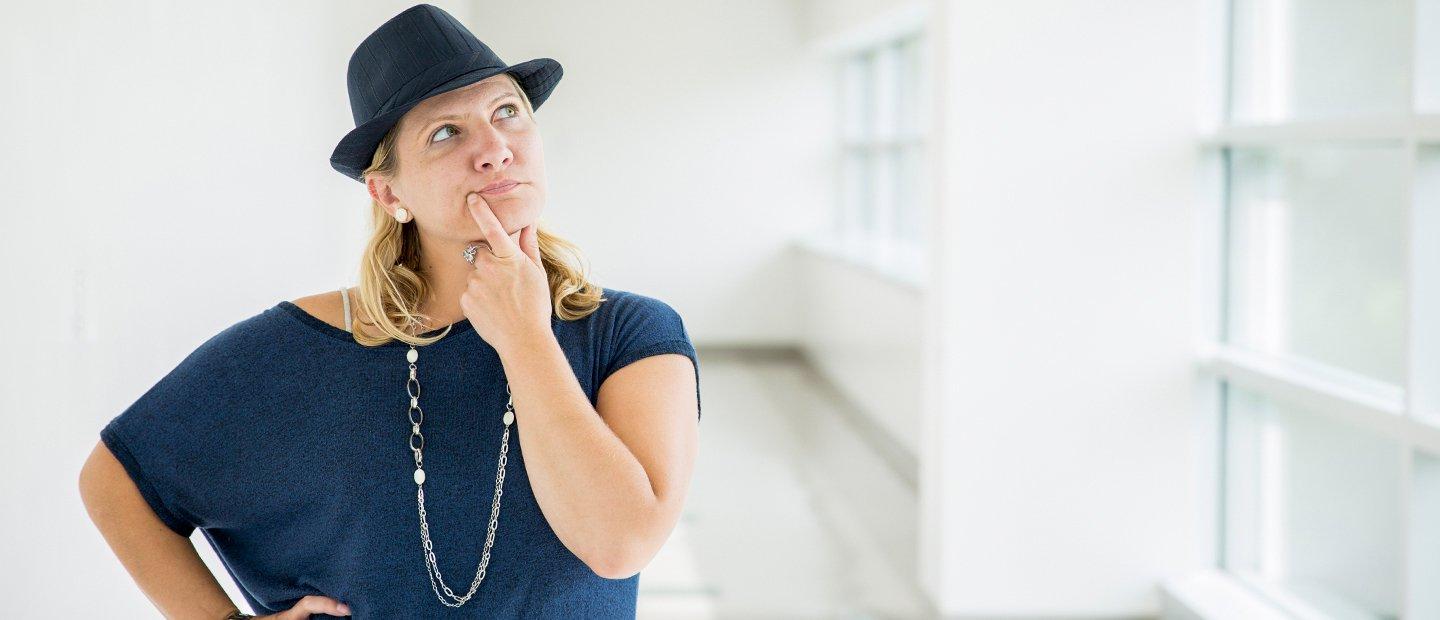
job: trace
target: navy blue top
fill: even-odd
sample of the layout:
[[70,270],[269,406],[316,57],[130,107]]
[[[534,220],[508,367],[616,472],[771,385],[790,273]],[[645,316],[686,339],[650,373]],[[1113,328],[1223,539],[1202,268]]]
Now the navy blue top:
[[[371,348],[285,300],[210,337],[99,432],[102,440],[122,463],[159,519],[185,537],[199,527],[257,614],[277,613],[313,593],[348,603],[355,618],[634,618],[639,575],[614,580],[600,577],[562,544],[544,517],[531,490],[518,435],[522,422],[512,428],[497,528],[485,577],[474,596],[460,608],[445,606],[435,594],[424,562],[410,439],[407,344],[396,340]],[[499,356],[463,318],[438,342],[418,347],[417,374],[423,418],[426,517],[437,564],[446,585],[460,597],[468,591],[479,565],[492,504],[507,393]],[[552,317],[552,328],[592,406],[606,376],[645,356],[676,352],[689,357],[696,368],[697,424],[700,416],[698,360],[680,316],[665,301],[607,287],[599,310],[575,322]]]

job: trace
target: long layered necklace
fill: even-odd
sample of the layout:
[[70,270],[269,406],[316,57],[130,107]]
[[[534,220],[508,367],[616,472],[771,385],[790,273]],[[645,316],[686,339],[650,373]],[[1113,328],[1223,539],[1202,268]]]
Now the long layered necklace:
[[[415,464],[414,479],[417,486],[417,501],[422,543],[427,570],[432,587],[442,604],[452,607],[460,607],[470,600],[485,577],[496,532],[504,481],[510,431],[514,418],[513,400],[510,395],[510,386],[506,383],[507,401],[502,418],[504,427],[501,442],[494,493],[483,551],[474,579],[467,593],[463,596],[456,595],[449,586],[445,584],[436,560],[426,518],[424,487],[426,476],[423,467],[423,453],[424,439],[420,428],[423,421],[423,409],[419,406],[420,386],[417,377],[417,363],[419,352],[412,344],[406,354],[409,372],[406,387],[410,400],[408,415],[412,430],[408,443],[414,455]],[[465,252],[465,259],[473,264],[476,246],[468,246]]]

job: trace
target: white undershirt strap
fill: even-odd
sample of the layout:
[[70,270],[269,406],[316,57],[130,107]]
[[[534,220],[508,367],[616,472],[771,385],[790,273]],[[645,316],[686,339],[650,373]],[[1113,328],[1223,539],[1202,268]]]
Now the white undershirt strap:
[[351,330],[352,322],[351,315],[350,300],[348,295],[347,288],[343,287],[339,289],[343,300],[345,328],[347,332]]

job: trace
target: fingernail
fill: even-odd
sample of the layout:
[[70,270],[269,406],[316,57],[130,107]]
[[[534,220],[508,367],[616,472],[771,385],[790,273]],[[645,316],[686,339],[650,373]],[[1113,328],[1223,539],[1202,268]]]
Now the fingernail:
[[350,614],[351,612],[350,608],[344,604],[339,604],[339,611],[344,614]]
[[472,204],[475,203],[478,198],[476,194],[472,193],[467,196],[467,202]]

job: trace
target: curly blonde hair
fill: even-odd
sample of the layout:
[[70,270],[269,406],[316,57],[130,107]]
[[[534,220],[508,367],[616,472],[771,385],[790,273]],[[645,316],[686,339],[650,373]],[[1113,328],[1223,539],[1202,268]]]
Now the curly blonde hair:
[[[411,335],[408,330],[422,327],[433,318],[419,313],[419,304],[430,288],[421,267],[420,239],[416,227],[397,222],[376,199],[372,199],[372,232],[363,252],[360,266],[358,291],[359,305],[371,320],[363,323],[374,327],[386,335],[374,338],[351,328],[354,340],[362,345],[375,346],[398,340],[417,346],[429,344],[447,335],[451,330],[426,338]],[[601,287],[587,279],[588,268],[578,246],[537,225],[538,247],[547,276],[555,315],[564,320],[581,319],[596,311],[603,300]],[[372,174],[392,179],[399,166],[395,148],[396,133],[393,127],[379,143],[369,166],[361,173],[367,180]],[[528,115],[534,119],[534,108],[524,90],[512,75],[504,73],[520,95]]]

